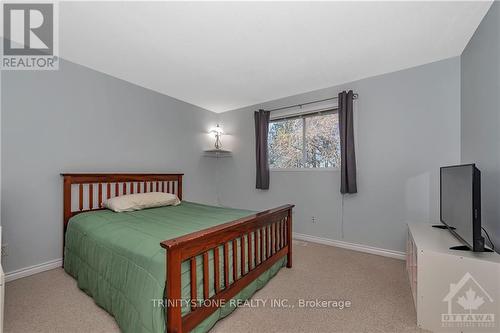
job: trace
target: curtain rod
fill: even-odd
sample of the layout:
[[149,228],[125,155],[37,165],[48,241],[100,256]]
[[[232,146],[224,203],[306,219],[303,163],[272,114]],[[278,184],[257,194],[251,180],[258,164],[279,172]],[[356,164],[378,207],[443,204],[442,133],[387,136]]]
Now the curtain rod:
[[[337,97],[331,97],[333,98],[329,98],[318,100],[312,101],[299,104],[291,105],[283,107],[276,108],[268,110],[265,110],[270,112],[296,107],[301,107],[306,105],[313,104],[330,100],[334,100],[339,98]],[[358,94],[356,93],[353,94],[353,99],[357,99],[358,98]]]

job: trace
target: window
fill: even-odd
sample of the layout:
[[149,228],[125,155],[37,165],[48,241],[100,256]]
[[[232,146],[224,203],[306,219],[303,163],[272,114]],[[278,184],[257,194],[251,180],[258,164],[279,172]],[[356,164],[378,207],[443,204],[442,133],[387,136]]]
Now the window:
[[268,139],[269,162],[272,169],[307,168],[335,168],[340,167],[340,142],[338,122],[338,113],[334,111],[318,112],[291,117],[287,117],[271,120],[269,128]]

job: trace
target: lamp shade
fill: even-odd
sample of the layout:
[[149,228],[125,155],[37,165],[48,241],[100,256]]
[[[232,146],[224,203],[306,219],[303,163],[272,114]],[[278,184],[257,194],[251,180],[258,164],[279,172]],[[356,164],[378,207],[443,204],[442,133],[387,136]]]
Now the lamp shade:
[[216,133],[215,134],[221,135],[223,134],[223,130],[219,125],[218,123],[217,126],[209,131],[212,133]]

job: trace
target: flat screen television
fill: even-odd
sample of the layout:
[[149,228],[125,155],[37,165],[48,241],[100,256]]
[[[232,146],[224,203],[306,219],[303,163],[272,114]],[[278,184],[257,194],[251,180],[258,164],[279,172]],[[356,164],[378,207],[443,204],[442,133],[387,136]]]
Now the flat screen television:
[[481,174],[479,169],[473,164],[462,165],[443,167],[440,170],[440,220],[463,245],[455,247],[452,249],[463,250],[471,250],[477,252],[484,252],[484,239],[481,233]]

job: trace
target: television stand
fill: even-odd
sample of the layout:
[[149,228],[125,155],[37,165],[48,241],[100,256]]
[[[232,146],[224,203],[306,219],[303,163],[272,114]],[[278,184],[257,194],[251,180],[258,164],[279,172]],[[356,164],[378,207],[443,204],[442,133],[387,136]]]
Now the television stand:
[[457,228],[453,227],[449,227],[445,225],[432,225],[433,228],[441,229],[445,229],[454,230]]
[[[409,223],[407,244],[406,265],[412,294],[417,314],[417,325],[421,328],[437,332],[498,332],[500,313],[499,299],[500,300],[500,254],[492,252],[458,251],[450,249],[462,245],[448,230],[440,228],[433,228],[431,223]],[[468,322],[467,317],[455,316],[463,314],[492,314],[494,319],[494,326],[489,326],[492,322]],[[483,303],[476,308],[466,309],[460,305],[459,299],[469,300],[469,298],[482,299]],[[466,294],[470,289],[475,293],[472,297],[470,292]]]
[[[452,250],[465,251],[470,251],[470,248],[466,246],[462,245],[456,245],[458,246],[453,246],[448,249]],[[454,230],[457,228],[453,227],[449,227],[443,224],[439,225],[432,225],[433,228],[442,229]],[[492,252],[494,251],[485,247],[484,246],[484,250],[481,252]]]
[[457,246],[453,246],[448,249],[452,250],[465,251],[470,251],[470,248],[467,246],[463,245],[459,245]]
[[[449,248],[450,250],[467,251],[471,251],[469,247],[464,245],[460,245],[456,246],[453,246]],[[481,252],[493,252],[493,250],[487,248],[483,248],[485,249]]]

